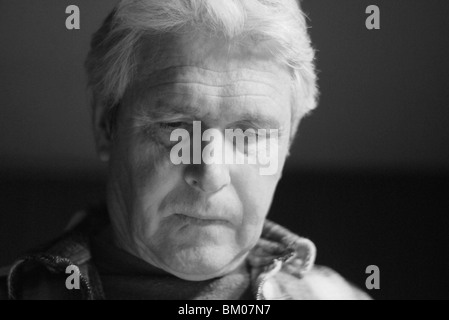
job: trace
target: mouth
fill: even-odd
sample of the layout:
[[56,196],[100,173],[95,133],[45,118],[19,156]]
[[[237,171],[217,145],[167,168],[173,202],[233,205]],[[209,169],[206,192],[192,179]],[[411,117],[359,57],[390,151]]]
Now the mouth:
[[206,217],[194,215],[178,213],[175,213],[174,216],[184,222],[189,224],[196,225],[200,225],[204,226],[211,225],[228,225],[231,223],[230,222],[224,219],[212,217]]

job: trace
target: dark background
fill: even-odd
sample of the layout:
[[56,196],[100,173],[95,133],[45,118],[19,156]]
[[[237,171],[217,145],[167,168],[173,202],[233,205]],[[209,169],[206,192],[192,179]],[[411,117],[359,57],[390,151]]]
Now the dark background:
[[[388,0],[378,1],[346,0],[303,0],[303,6],[310,19],[312,40],[318,51],[317,60],[322,94],[319,108],[301,124],[299,135],[276,194],[270,218],[313,240],[318,248],[318,263],[328,265],[364,289],[367,265],[378,265],[381,272],[381,290],[368,292],[377,299],[449,299],[449,220],[447,216],[449,212],[449,61],[449,6],[445,0]],[[10,263],[18,254],[59,234],[73,213],[91,203],[102,201],[106,169],[96,159],[90,127],[90,117],[85,90],[85,76],[82,66],[92,33],[117,1],[57,0],[0,0],[0,209],[0,265]],[[69,31],[65,28],[65,8],[73,3],[81,9],[81,30]],[[366,6],[376,4],[381,9],[381,30],[368,31],[365,27]]]

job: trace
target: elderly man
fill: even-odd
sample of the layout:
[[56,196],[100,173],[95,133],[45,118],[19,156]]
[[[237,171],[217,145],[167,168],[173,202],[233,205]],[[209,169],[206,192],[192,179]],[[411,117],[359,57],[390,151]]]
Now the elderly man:
[[[368,297],[350,285],[330,269],[314,266],[315,248],[312,243],[265,219],[301,118],[315,107],[317,94],[314,57],[304,16],[296,0],[122,0],[94,36],[86,64],[91,94],[96,145],[100,159],[108,163],[107,206],[90,210],[76,217],[69,231],[52,244],[18,260],[7,272],[2,288],[10,299],[44,298],[53,299],[357,299]],[[268,161],[276,161],[275,170],[262,175],[263,162],[250,160],[266,151],[267,142],[270,146]],[[215,160],[224,152],[248,161],[212,161],[203,152],[207,147]],[[224,134],[229,131],[245,134],[243,140]],[[174,161],[179,152],[184,153],[181,161]],[[203,139],[208,129],[213,139]]]

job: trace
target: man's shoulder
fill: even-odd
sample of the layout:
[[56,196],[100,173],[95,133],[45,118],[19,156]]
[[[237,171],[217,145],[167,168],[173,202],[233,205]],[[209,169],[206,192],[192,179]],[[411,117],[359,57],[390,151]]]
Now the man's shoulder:
[[[0,267],[0,300],[8,299],[8,276],[13,267],[20,266],[16,269],[14,279],[18,278],[21,281],[12,281],[13,292],[18,290],[22,299],[80,299],[80,294],[79,290],[68,290],[66,286],[66,282],[68,275],[66,271],[67,264],[78,266],[80,269],[84,268],[92,268],[91,262],[90,241],[90,237],[102,227],[104,226],[107,221],[105,205],[91,206],[88,210],[77,213],[71,221],[65,231],[58,237],[29,251],[26,255],[19,259],[12,265],[8,267]],[[20,283],[19,288],[16,284]]]
[[288,272],[280,272],[277,276],[278,284],[283,287],[283,291],[288,292],[291,297],[300,299],[321,300],[371,300],[370,296],[345,279],[335,271],[327,267],[315,265],[311,270],[299,278],[295,275],[293,275]]
[[258,244],[250,257],[250,263],[257,268],[261,266],[266,261],[273,260],[273,252],[276,252],[275,264],[272,264],[272,269],[268,271],[264,271],[263,275],[274,275],[274,281],[268,281],[269,285],[265,286],[266,292],[262,289],[262,294],[265,298],[274,299],[297,299],[301,300],[316,299],[330,300],[339,299],[358,300],[371,299],[368,295],[350,283],[336,272],[327,267],[314,265],[316,253],[315,245],[309,240],[299,236],[287,229],[271,221],[266,220],[262,235],[263,241]]
[[[14,299],[28,300],[77,300],[81,298],[78,292],[67,290],[65,282],[66,282],[66,277],[62,274],[53,274],[41,266],[34,265],[24,267],[20,274],[20,282],[15,284],[20,286],[13,288],[17,295]],[[9,300],[8,276],[13,266],[0,268],[0,300]]]

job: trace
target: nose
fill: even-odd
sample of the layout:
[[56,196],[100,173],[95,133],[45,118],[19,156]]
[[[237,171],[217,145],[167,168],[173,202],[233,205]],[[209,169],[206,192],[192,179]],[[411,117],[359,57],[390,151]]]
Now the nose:
[[185,181],[192,187],[199,191],[206,193],[214,193],[219,191],[225,187],[230,184],[230,174],[227,165],[223,164],[207,164],[203,163],[198,165],[193,164],[189,165],[185,168],[184,177]]

